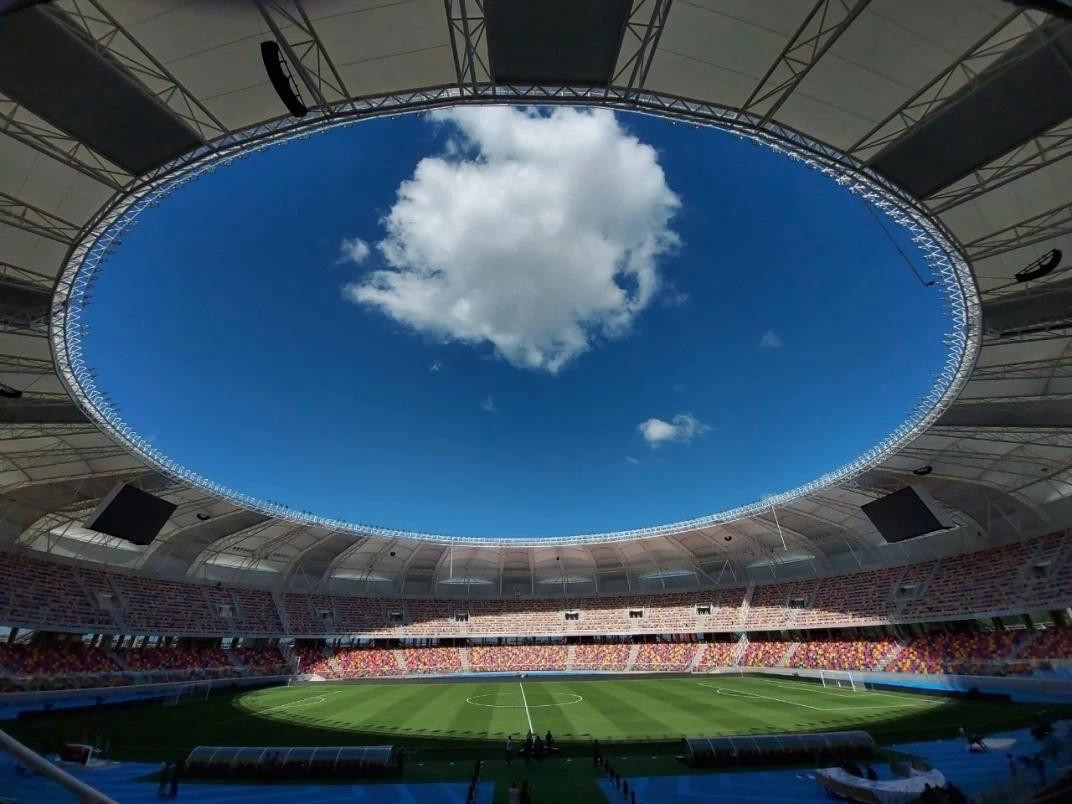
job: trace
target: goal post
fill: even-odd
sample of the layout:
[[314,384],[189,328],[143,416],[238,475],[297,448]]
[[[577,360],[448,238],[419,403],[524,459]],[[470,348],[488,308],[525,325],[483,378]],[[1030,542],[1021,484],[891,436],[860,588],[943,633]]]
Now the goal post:
[[831,689],[842,689],[853,692],[861,692],[867,689],[866,682],[858,675],[854,675],[852,671],[842,670],[819,669],[819,678],[824,688]]
[[208,700],[212,689],[212,680],[205,681],[185,683],[178,686],[174,689],[174,694],[164,699],[164,705],[171,706],[176,706],[197,699]]

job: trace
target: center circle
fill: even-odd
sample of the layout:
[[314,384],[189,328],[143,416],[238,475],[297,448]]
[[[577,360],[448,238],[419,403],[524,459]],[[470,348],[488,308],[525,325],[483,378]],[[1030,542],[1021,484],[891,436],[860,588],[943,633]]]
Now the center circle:
[[466,703],[473,705],[491,708],[507,708],[526,709],[560,707],[575,704],[583,701],[583,697],[577,694],[569,693],[545,693],[552,697],[564,697],[572,699],[543,704],[526,704],[524,699],[520,693],[510,693],[511,696],[515,696],[523,702],[515,704],[483,703],[480,699],[504,697],[499,693],[490,693],[467,697]]

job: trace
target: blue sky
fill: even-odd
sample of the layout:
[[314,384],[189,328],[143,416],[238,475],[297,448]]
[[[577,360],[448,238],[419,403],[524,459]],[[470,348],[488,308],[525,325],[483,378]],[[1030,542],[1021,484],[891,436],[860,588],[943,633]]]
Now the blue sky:
[[[180,463],[238,491],[316,513],[368,524],[459,535],[506,536],[556,535],[642,527],[708,514],[797,486],[850,460],[892,430],[929,386],[943,361],[942,333],[950,328],[937,286],[923,287],[860,200],[801,164],[721,133],[641,116],[563,110],[554,116],[505,110],[368,121],[253,155],[180,189],[145,213],[96,282],[86,356],[126,421]],[[923,274],[926,265],[903,233],[885,223]]]

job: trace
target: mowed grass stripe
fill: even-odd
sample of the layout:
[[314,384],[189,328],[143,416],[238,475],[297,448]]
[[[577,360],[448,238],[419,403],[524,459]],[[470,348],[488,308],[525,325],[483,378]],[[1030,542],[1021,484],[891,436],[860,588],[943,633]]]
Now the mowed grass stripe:
[[[771,706],[741,707],[736,700],[726,696],[719,695],[692,679],[682,679],[666,685],[666,690],[660,689],[658,678],[644,682],[655,686],[654,694],[671,700],[677,709],[684,709],[691,717],[680,724],[691,736],[705,736],[721,733],[731,733],[744,734],[756,732],[768,732],[781,727],[784,717],[781,709]],[[762,704],[770,702],[758,701]]]

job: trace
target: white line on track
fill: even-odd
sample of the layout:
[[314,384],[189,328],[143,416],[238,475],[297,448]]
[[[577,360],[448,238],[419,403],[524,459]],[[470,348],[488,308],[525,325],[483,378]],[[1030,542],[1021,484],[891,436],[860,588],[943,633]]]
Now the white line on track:
[[519,685],[522,697],[530,733],[534,733],[533,725],[523,685],[519,680]]

